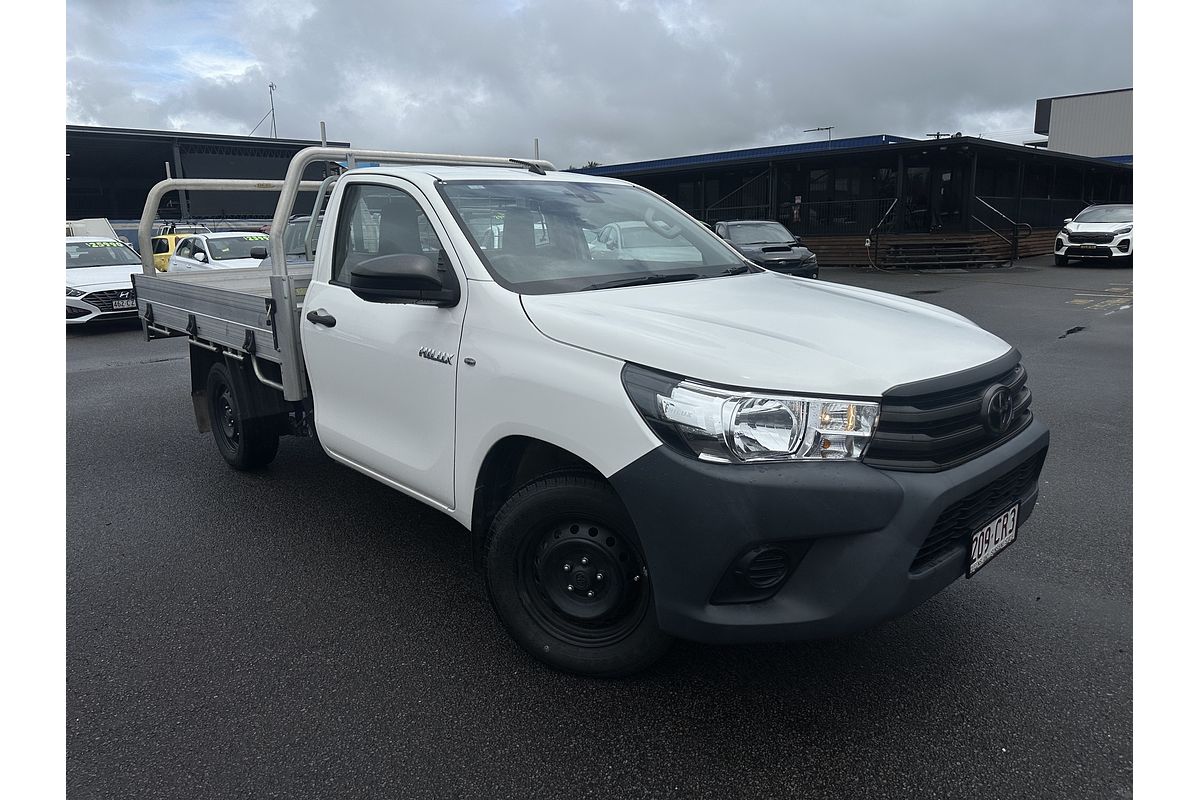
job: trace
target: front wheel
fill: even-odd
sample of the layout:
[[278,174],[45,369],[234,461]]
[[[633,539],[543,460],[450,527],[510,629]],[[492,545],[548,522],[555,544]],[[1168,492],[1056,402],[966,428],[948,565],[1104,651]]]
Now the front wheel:
[[1061,267],[1068,266],[1069,260],[1067,256],[1063,255],[1055,255],[1054,260],[1055,265]]
[[502,506],[490,530],[485,561],[487,588],[494,610],[509,633],[529,654],[557,669],[599,677],[617,677],[646,669],[666,652],[673,640],[657,628],[650,579],[629,516],[609,485],[587,475],[568,474],[543,477],[519,490]]
[[206,386],[210,423],[215,442],[220,453],[230,466],[241,471],[263,468],[274,459],[278,450],[279,434],[275,419],[269,418],[247,418],[243,412],[245,405],[237,393],[229,368],[223,363],[214,363],[209,373]]

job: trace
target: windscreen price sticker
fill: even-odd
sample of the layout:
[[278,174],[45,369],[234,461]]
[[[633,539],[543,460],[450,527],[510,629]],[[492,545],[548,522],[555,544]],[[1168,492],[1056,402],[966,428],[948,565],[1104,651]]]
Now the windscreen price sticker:
[[123,243],[112,241],[93,241],[85,243],[89,247],[95,248],[106,247],[122,247]]
[[269,235],[250,235],[242,236],[243,240],[250,241],[269,241]]

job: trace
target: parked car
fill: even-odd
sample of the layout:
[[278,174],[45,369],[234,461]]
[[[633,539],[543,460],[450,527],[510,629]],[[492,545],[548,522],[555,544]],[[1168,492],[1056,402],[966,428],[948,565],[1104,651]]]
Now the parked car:
[[141,271],[140,255],[114,237],[68,236],[66,240],[66,324],[77,325],[101,319],[130,318],[137,315],[136,297],[130,277],[132,273]]
[[154,256],[154,268],[159,271],[167,271],[170,257],[182,239],[195,234],[207,234],[212,232],[207,226],[175,223],[167,223],[161,227],[151,240],[151,245]]
[[588,246],[594,258],[605,260],[631,260],[649,262],[686,262],[703,260],[700,252],[685,238],[681,238],[678,233],[651,225],[641,220],[608,223],[599,231],[595,246]]
[[1064,226],[1056,237],[1055,248],[1055,265],[1067,266],[1071,259],[1103,259],[1123,258],[1132,263],[1133,204],[1102,204],[1087,207],[1073,218],[1064,220]]
[[717,222],[714,227],[715,232],[748,259],[768,269],[786,274],[815,279],[820,275],[816,256],[779,222],[767,220],[734,220]]
[[[800,640],[850,634],[906,612],[962,577],[974,575],[1012,544],[1035,507],[1050,432],[1034,415],[1018,350],[953,311],[891,294],[785,276],[750,264],[713,233],[656,194],[622,180],[546,170],[549,164],[457,156],[452,167],[420,154],[369,152],[388,167],[347,170],[333,187],[312,268],[290,273],[282,237],[272,240],[273,266],[252,275],[157,276],[148,262],[136,281],[148,338],[189,336],[191,365],[186,378],[199,431],[211,431],[216,449],[234,470],[263,470],[278,452],[280,435],[315,435],[329,457],[452,517],[461,524],[496,615],[528,654],[558,668],[591,675],[622,675],[644,668],[664,653],[673,637],[715,643]],[[275,216],[287,218],[309,163],[348,158],[344,148],[307,148],[293,158]],[[304,523],[304,507],[275,503],[280,530]],[[600,228],[608,258],[589,251],[585,231]],[[1004,611],[994,583],[970,598]],[[149,196],[142,223],[153,219],[161,193]]]
[[242,231],[201,234],[186,237],[180,242],[168,263],[168,272],[180,272],[232,268],[259,267],[264,258],[254,256],[251,251],[268,245],[270,238],[268,234]]

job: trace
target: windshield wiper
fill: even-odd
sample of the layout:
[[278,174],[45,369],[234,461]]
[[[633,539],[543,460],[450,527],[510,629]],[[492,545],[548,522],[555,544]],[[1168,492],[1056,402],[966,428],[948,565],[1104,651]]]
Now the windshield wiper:
[[733,266],[714,275],[708,277],[717,277],[741,274],[751,271],[751,267],[748,265],[742,264]]
[[696,273],[653,273],[636,277],[618,279],[594,284],[583,287],[580,291],[584,291],[631,286],[691,280],[701,277]]

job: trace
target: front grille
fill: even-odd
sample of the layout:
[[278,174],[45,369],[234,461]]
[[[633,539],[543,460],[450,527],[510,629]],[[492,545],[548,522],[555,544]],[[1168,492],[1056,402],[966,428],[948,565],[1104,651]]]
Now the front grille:
[[1043,450],[985,487],[949,506],[938,518],[910,566],[910,572],[919,572],[938,561],[951,552],[973,532],[1004,512],[1017,500],[1025,501],[1035,488],[1047,451]]
[[1075,246],[1066,248],[1065,255],[1069,256],[1086,257],[1111,257],[1112,253],[1111,248],[1105,247],[1099,247],[1087,248]]
[[1113,241],[1114,235],[1110,233],[1093,233],[1071,232],[1068,237],[1070,243],[1086,243],[1107,244]]
[[136,308],[128,309],[114,309],[113,304],[114,300],[137,299],[134,289],[119,289],[94,292],[83,296],[81,300],[98,308],[101,312],[110,313],[116,311],[131,313],[136,313]]
[[[1000,374],[957,387],[924,394],[913,394],[911,389],[900,388],[883,396],[877,430],[865,454],[864,463],[888,469],[928,472],[950,468],[980,455],[1007,441],[1029,425],[1032,420],[1031,393],[1025,385],[1027,376],[1023,367],[1018,364]],[[997,382],[1009,388],[1013,398],[1012,422],[1003,434],[995,437],[985,429],[981,413],[983,393]]]

